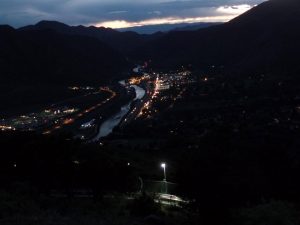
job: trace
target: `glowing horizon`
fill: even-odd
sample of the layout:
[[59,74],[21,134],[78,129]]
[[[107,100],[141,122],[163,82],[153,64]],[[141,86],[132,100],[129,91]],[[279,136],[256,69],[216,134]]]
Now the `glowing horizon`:
[[203,22],[226,22],[233,18],[235,18],[231,16],[217,16],[213,17],[201,17],[181,18],[173,17],[159,18],[140,21],[135,22],[131,22],[124,20],[116,20],[103,22],[95,24],[90,24],[98,27],[105,27],[115,29],[146,26],[149,25],[175,24],[186,23],[190,23],[190,24],[194,23]]
[[221,6],[215,9],[215,12],[222,15],[209,16],[197,17],[162,17],[149,19],[138,21],[115,20],[106,21],[102,22],[89,24],[97,27],[103,27],[115,29],[128,28],[145,26],[152,25],[174,24],[187,23],[194,24],[192,23],[207,22],[227,22],[244,13],[252,8],[252,6],[245,4],[240,5],[228,6]]

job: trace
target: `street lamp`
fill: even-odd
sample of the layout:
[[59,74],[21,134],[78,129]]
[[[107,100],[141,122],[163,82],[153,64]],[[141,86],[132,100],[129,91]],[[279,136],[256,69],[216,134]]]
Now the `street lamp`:
[[161,163],[161,167],[162,167],[164,172],[164,176],[163,183],[165,187],[163,188],[165,189],[164,192],[166,195],[168,192],[167,184],[166,175],[166,163]]
[[161,167],[163,168],[164,172],[164,181],[166,181],[166,163],[161,163]]

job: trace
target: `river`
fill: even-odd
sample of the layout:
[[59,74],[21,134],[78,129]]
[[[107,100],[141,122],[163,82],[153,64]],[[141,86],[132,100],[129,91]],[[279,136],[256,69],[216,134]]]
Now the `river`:
[[[116,126],[118,126],[124,117],[129,112],[131,107],[131,103],[136,100],[140,100],[144,97],[146,92],[145,91],[144,89],[136,85],[132,85],[129,87],[133,87],[135,89],[136,97],[128,103],[126,105],[122,106],[120,111],[116,114],[115,114],[108,119],[102,123],[99,129],[98,133],[95,138],[93,138],[91,142],[95,142],[100,140],[103,137],[105,137],[111,133]],[[125,85],[125,82],[123,81],[118,82],[123,85]]]

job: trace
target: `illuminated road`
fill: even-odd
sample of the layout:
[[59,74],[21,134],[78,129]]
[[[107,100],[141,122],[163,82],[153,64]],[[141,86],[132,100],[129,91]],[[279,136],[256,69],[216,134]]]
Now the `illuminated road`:
[[142,107],[139,111],[138,117],[140,117],[144,115],[145,111],[149,111],[150,108],[154,99],[156,98],[159,93],[158,89],[159,83],[160,82],[158,77],[158,75],[153,83],[154,83],[154,91],[153,91],[149,88],[149,84],[148,87],[148,92],[150,95],[149,97],[145,102]]
[[[120,127],[122,127],[129,123],[133,120],[140,116],[142,111],[149,106],[151,99],[153,99],[157,94],[157,90],[152,90],[151,85],[149,85],[153,82],[151,80],[143,79],[142,78],[141,82],[143,82],[143,86],[146,86],[146,91],[140,87],[135,85],[131,85],[134,87],[140,89],[144,90],[143,91],[140,95],[140,97],[138,94],[135,100],[137,100],[139,101],[136,101],[134,107],[131,111],[131,112],[127,114],[123,121],[120,123]],[[156,88],[156,83],[155,86]]]
[[95,110],[111,100],[116,97],[116,92],[113,91],[107,87],[103,88],[100,88],[99,90],[99,94],[101,90],[102,91],[110,93],[110,97],[95,105],[84,110],[79,112],[79,113],[67,118],[66,118],[58,124],[52,128],[45,131],[43,134],[48,134],[52,133],[52,132],[62,128],[67,125],[73,124],[75,121],[81,118],[87,114]]

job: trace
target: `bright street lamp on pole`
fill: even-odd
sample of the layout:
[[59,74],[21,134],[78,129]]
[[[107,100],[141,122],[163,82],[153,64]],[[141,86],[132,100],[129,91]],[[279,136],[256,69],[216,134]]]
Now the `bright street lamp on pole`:
[[163,183],[165,187],[164,188],[164,193],[167,194],[168,192],[167,184],[166,175],[166,163],[161,163],[161,167],[162,167],[164,172],[164,176]]
[[164,172],[164,181],[166,181],[166,163],[161,163],[161,167],[163,168]]

